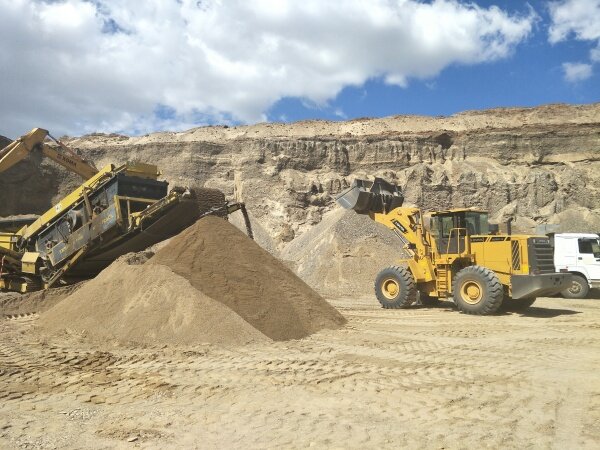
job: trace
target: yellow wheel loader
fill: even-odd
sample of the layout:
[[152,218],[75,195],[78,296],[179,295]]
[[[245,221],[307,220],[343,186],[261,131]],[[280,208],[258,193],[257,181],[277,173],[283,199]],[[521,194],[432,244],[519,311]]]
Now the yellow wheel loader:
[[522,310],[532,305],[537,297],[558,293],[570,284],[570,274],[556,273],[553,262],[553,250],[547,237],[507,233],[498,235],[497,229],[491,231],[487,212],[473,208],[453,209],[425,214],[418,208],[402,206],[404,198],[399,187],[376,177],[374,181],[355,180],[350,188],[339,195],[337,201],[343,207],[368,216],[376,222],[383,224],[397,235],[409,257],[399,261],[399,265],[386,268],[377,275],[375,282],[376,297],[384,308],[406,308],[419,300],[424,305],[443,299],[452,298],[458,309],[464,313],[482,315],[491,314],[502,308],[508,310]]
[[33,151],[38,151],[86,179],[80,186],[40,216],[0,219],[0,289],[24,292],[50,287],[57,283],[66,283],[95,276],[117,258],[125,253],[140,251],[156,243],[175,235],[205,215],[213,214],[225,217],[238,209],[243,212],[248,234],[252,237],[250,222],[243,203],[229,203],[222,192],[212,189],[191,189],[174,187],[169,191],[167,182],[158,179],[161,174],[156,166],[142,163],[128,163],[118,167],[111,164],[99,170],[59,142],[56,148],[45,143],[48,131],[37,128],[0,151],[0,173],[13,166]]

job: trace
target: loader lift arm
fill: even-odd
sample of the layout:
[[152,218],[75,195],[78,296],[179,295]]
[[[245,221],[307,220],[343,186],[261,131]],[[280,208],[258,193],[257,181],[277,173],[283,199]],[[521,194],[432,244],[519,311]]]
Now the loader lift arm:
[[433,257],[431,245],[426,235],[423,224],[422,212],[419,208],[409,207],[403,207],[404,198],[398,187],[380,178],[376,177],[374,181],[356,179],[350,188],[341,194],[336,200],[345,208],[352,209],[359,214],[367,215],[374,221],[383,225],[393,231],[403,244],[403,249],[409,254],[411,258],[400,260],[409,266],[416,280],[420,282],[429,282],[435,279],[434,268],[431,262]]
[[[28,154],[38,149],[45,156],[86,180],[95,175],[98,171],[92,163],[82,158],[58,140],[51,136],[48,131],[40,128],[35,128],[27,134],[14,141],[6,147],[0,151],[0,173],[7,170],[28,156]],[[58,147],[49,146],[45,142],[48,137],[58,145]]]

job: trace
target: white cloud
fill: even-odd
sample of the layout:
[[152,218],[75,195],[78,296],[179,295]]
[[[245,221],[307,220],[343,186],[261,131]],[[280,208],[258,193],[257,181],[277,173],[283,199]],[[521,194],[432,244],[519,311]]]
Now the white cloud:
[[37,125],[50,129],[54,134],[111,131],[145,132],[157,129],[178,129],[206,122],[261,121],[271,105],[284,97],[299,97],[311,104],[324,106],[346,86],[359,86],[372,77],[382,77],[386,82],[405,86],[414,78],[430,79],[451,64],[473,64],[505,58],[530,34],[535,17],[533,11],[524,16],[510,15],[497,7],[484,8],[451,0],[436,0],[426,3],[413,0],[339,0],[335,2],[316,0],[147,0],[139,3],[126,0],[0,0],[0,44],[1,134],[16,136]]
[[[573,38],[580,41],[590,41],[597,46],[590,51],[590,63],[600,62],[600,0],[565,0],[549,3],[551,22],[549,30],[549,42],[556,43]],[[592,76],[592,64],[580,63],[564,63],[563,68],[565,79],[570,82],[584,81]]]
[[549,39],[551,43],[555,43],[566,40],[573,34],[577,40],[587,40],[592,41],[600,39],[600,0],[564,0],[566,1],[552,2],[549,4],[551,20],[552,22],[549,31]]
[[592,65],[584,63],[571,63],[567,62],[562,64],[565,79],[569,82],[574,83],[586,80],[592,76]]

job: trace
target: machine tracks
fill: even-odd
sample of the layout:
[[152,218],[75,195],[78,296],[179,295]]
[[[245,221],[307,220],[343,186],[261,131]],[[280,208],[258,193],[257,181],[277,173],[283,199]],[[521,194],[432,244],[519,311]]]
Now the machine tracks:
[[[0,446],[42,448],[84,446],[93,448],[129,445],[128,439],[162,448],[191,446],[200,441],[209,447],[244,445],[251,448],[328,447],[350,443],[356,447],[429,446],[456,446],[525,447],[534,442],[537,447],[550,447],[569,440],[580,448],[594,448],[599,436],[587,428],[600,419],[592,408],[600,402],[600,387],[576,381],[594,372],[593,353],[600,350],[600,330],[589,328],[578,329],[578,315],[564,322],[533,321],[517,316],[497,317],[497,321],[435,310],[386,311],[344,308],[350,323],[343,330],[322,332],[302,340],[228,348],[205,345],[175,348],[93,345],[74,335],[44,337],[36,331],[37,314],[0,320],[0,415],[7,417],[9,427],[0,430]],[[588,351],[573,349],[572,345],[587,345]],[[575,417],[567,424],[565,416]]]

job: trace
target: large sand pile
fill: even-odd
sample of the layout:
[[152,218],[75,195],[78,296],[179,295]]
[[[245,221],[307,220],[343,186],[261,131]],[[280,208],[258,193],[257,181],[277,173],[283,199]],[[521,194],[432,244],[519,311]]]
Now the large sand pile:
[[226,305],[265,335],[275,340],[283,340],[301,338],[324,328],[337,328],[345,322],[344,318],[318,294],[282,263],[228,222],[216,217],[210,216],[200,220],[173,239],[149,261],[148,265],[166,265],[208,296]]
[[347,296],[350,291],[356,296],[372,296],[375,277],[385,267],[396,264],[401,259],[406,257],[401,242],[395,234],[384,226],[375,222],[367,216],[357,214],[353,211],[339,208],[324,215],[321,222],[285,246],[281,253],[281,258],[295,267],[295,271],[303,280],[323,294],[329,296]]
[[114,339],[126,342],[165,344],[194,344],[198,343],[237,344],[269,340],[223,304],[211,299],[196,289],[186,280],[173,273],[169,268],[158,265],[129,265],[125,259],[120,259],[73,294],[42,315],[39,326],[49,331],[67,329],[83,333],[92,339]]
[[116,261],[99,275],[45,313],[40,318],[40,328],[53,332],[66,329],[82,333],[92,339],[115,339],[119,341],[155,344],[181,344],[210,343],[234,345],[261,341],[298,339],[324,328],[337,328],[346,322],[343,316],[279,261],[227,221],[219,217],[210,216],[200,220],[163,246],[148,260],[150,253],[141,255],[127,255]]

